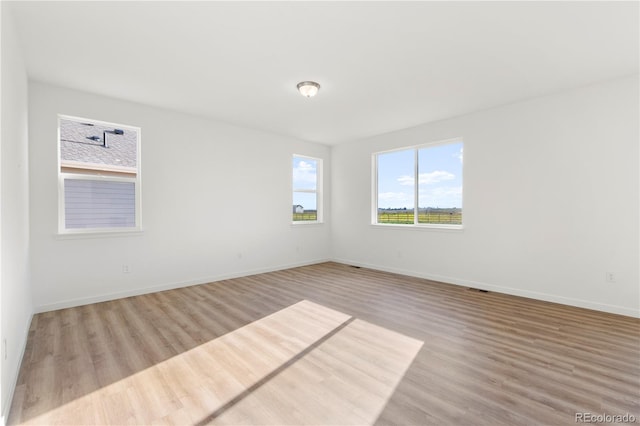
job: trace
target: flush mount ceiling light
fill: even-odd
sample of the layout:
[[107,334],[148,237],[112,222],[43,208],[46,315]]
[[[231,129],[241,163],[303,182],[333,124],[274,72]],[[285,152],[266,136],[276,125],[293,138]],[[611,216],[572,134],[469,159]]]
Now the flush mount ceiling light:
[[297,84],[297,88],[300,93],[304,96],[309,98],[315,96],[318,92],[321,86],[317,83],[312,81],[304,81]]

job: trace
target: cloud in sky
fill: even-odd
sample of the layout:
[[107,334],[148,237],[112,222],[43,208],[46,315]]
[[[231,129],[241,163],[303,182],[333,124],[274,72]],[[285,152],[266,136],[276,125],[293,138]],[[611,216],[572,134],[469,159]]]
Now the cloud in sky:
[[[455,175],[449,172],[441,170],[437,170],[429,173],[419,173],[418,180],[419,184],[431,184],[449,180],[455,179]],[[411,176],[406,176],[406,175],[398,178],[397,180],[400,185],[409,186],[414,186],[414,178]]]
[[298,167],[297,168],[302,171],[310,171],[315,170],[315,167],[309,162],[302,160],[298,163]]
[[316,166],[311,162],[300,160],[297,164],[293,169],[293,178],[294,184],[299,184],[304,183],[311,184],[315,184],[317,179]]

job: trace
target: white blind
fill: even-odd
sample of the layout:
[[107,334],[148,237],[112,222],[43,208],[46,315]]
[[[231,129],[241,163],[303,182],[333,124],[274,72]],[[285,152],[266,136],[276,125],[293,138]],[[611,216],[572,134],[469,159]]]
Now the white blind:
[[112,228],[135,227],[135,203],[135,182],[128,182],[101,180],[93,180],[64,178],[65,208],[65,225],[66,229],[90,228]]

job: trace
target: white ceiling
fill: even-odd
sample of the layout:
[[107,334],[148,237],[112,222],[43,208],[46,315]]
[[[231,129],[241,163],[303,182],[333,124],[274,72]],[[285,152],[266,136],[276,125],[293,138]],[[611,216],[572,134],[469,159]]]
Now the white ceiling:
[[[306,140],[332,144],[412,126],[612,78],[639,73],[638,2],[389,2],[16,2],[11,4],[29,75],[32,79],[164,108],[205,116],[247,127],[261,129]],[[317,98],[305,99],[295,91],[296,82],[315,79],[322,86]]]

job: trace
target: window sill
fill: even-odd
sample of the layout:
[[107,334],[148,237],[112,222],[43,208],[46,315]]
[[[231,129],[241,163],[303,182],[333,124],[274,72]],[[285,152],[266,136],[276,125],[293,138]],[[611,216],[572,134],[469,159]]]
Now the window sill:
[[372,224],[370,225],[372,228],[383,229],[399,229],[408,230],[431,231],[458,232],[464,232],[464,225],[429,225],[423,224],[419,225],[411,224]]
[[314,221],[298,221],[294,222],[291,222],[291,226],[294,227],[299,227],[297,226],[306,227],[313,227],[320,226],[324,225],[324,222]]
[[59,240],[82,239],[114,238],[138,237],[144,235],[144,230],[136,228],[132,230],[96,231],[87,231],[65,232],[54,234],[55,239]]

